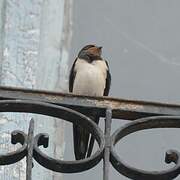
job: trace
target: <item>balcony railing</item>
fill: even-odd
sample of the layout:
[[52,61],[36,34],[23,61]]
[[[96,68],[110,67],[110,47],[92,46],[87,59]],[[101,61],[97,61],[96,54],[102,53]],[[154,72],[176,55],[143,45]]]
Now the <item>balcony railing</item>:
[[[153,172],[141,170],[130,166],[123,162],[114,148],[117,142],[127,135],[140,130],[158,128],[180,128],[180,105],[176,105],[139,101],[135,101],[120,99],[116,99],[108,97],[95,97],[81,96],[70,94],[66,94],[54,92],[32,90],[4,87],[0,87],[0,112],[20,112],[41,114],[65,120],[70,122],[79,124],[88,130],[87,131],[93,135],[98,143],[99,149],[90,157],[82,160],[74,161],[67,161],[55,159],[42,152],[39,146],[48,147],[48,134],[41,134],[34,135],[34,119],[31,120],[29,126],[29,130],[27,134],[21,131],[13,131],[11,135],[11,140],[12,144],[20,143],[22,146],[17,150],[0,156],[0,166],[13,164],[26,157],[26,180],[32,180],[31,174],[33,169],[33,158],[42,166],[53,171],[64,173],[75,173],[87,170],[97,165],[103,159],[103,180],[109,180],[109,168],[110,164],[121,174],[135,180],[168,180],[173,179],[180,174],[180,154],[178,151],[172,150],[167,151],[165,159],[166,164],[167,163],[175,162],[174,167],[167,170]],[[88,116],[95,111],[100,117],[105,118],[105,131],[103,132]],[[113,118],[130,120],[131,122],[119,128],[111,135],[111,123]]]

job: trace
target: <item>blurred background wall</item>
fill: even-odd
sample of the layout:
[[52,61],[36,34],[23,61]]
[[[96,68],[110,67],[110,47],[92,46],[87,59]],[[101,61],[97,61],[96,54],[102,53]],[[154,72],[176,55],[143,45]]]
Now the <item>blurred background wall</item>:
[[[64,91],[67,87],[67,68],[68,54],[71,37],[71,19],[72,1],[70,0],[0,0],[0,85],[37,89]],[[27,128],[31,117],[34,117],[36,124],[36,133],[41,132],[48,132],[50,136],[50,145],[48,149],[48,153],[56,157],[61,158],[63,157],[64,149],[64,123],[50,118],[39,116],[14,113],[1,113],[0,118],[0,153],[11,152],[14,148],[14,146],[10,145],[10,132],[17,129],[27,132]],[[10,166],[0,167],[0,180],[25,180],[25,161],[21,161],[15,165]],[[46,170],[35,163],[35,167],[33,169],[33,179],[46,180],[60,180],[61,176]]]

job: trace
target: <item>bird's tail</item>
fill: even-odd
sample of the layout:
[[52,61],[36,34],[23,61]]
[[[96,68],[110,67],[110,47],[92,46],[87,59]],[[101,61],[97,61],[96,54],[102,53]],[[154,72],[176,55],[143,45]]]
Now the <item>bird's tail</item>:
[[[90,134],[88,133],[86,129],[81,126],[74,124],[73,125],[73,129],[74,145],[74,151],[76,160],[84,159],[85,158],[90,156],[92,152],[94,144],[94,140],[95,140],[93,136],[91,134],[91,136],[89,139]],[[95,116],[89,118],[93,119],[92,120],[98,124],[99,120],[99,117],[93,117]]]
[[[88,148],[87,157],[90,157],[93,149],[94,145],[95,138],[91,135],[89,144]],[[99,121],[99,117],[97,116],[95,117],[93,118],[95,119],[91,118],[98,126]]]
[[73,128],[74,142],[74,151],[76,160],[84,159],[86,156],[88,145],[89,138],[89,134],[86,130],[86,129],[78,125],[73,124]]

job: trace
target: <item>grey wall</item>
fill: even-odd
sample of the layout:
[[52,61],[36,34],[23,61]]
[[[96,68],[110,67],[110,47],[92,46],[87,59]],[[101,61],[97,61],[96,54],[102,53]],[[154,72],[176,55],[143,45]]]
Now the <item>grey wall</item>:
[[[180,86],[179,82],[180,74],[180,25],[179,21],[180,17],[180,1],[176,0],[138,0],[134,1],[130,0],[100,0],[102,1],[93,0],[89,1],[79,0],[74,2],[73,25],[73,36],[70,60],[71,64],[79,49],[85,45],[93,43],[103,46],[103,57],[109,61],[112,77],[112,86],[110,95],[114,97],[175,103],[180,103]],[[156,170],[165,169],[170,166],[164,163],[164,156],[167,149],[175,149],[180,150],[179,139],[180,132],[178,129],[170,130],[158,130],[146,131],[129,136],[122,141],[117,147],[120,156],[128,163],[136,167],[148,170]],[[73,175],[73,179],[102,179],[102,163],[98,167],[86,172]],[[124,180],[125,178],[121,176],[112,168],[111,171],[111,179],[116,180],[120,179]],[[126,123],[115,120],[113,124],[113,130],[121,125]],[[72,153],[67,149],[66,157],[70,158]],[[71,175],[65,175],[65,179],[72,179]],[[69,137],[67,146],[72,148]]]

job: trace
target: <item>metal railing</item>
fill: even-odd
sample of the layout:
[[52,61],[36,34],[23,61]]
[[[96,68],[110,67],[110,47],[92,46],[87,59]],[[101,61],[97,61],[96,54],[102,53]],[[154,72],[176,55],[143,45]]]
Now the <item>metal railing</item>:
[[[48,134],[41,134],[34,135],[34,119],[31,120],[29,126],[29,130],[27,134],[21,131],[13,131],[11,135],[11,140],[12,144],[20,143],[22,146],[17,150],[0,156],[0,166],[2,166],[15,163],[26,157],[26,180],[32,180],[33,160],[34,159],[42,166],[53,171],[64,173],[73,173],[85,171],[97,165],[102,160],[104,161],[103,166],[103,180],[109,180],[109,168],[110,164],[121,174],[135,180],[168,180],[173,179],[179,175],[180,171],[180,153],[174,150],[167,151],[165,159],[166,163],[174,162],[175,166],[167,170],[152,172],[137,169],[128,165],[121,160],[114,148],[117,142],[127,135],[140,130],[158,128],[180,128],[180,105],[165,104],[149,102],[124,100],[107,97],[92,97],[44,91],[21,89],[5,87],[0,87],[0,112],[20,112],[41,114],[65,120],[73,123],[77,123],[87,129],[87,131],[93,135],[98,143],[99,149],[90,157],[82,160],[74,161],[67,161],[55,159],[42,152],[39,146],[48,147]],[[88,116],[95,111],[100,117],[105,117],[105,132],[102,131]],[[112,118],[131,120],[131,122],[119,128],[111,135],[111,126]]]

